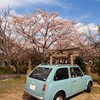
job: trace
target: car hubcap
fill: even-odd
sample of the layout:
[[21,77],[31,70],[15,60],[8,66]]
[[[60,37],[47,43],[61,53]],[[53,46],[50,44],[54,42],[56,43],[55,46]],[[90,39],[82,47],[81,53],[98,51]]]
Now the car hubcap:
[[56,100],[63,100],[63,99],[60,95],[59,98],[58,96]]

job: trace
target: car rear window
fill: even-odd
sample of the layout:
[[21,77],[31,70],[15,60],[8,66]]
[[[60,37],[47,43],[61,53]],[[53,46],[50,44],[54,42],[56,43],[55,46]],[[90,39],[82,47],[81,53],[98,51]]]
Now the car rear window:
[[29,77],[34,78],[39,80],[46,81],[46,80],[52,69],[50,68],[41,67],[37,67],[30,75]]

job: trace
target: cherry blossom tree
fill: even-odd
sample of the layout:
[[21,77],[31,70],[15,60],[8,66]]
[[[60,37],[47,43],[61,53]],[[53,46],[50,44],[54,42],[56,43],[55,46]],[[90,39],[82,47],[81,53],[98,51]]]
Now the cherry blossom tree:
[[13,70],[14,68],[18,73],[18,68],[20,63],[23,56],[24,53],[25,55],[25,45],[26,41],[21,40],[24,39],[20,36],[16,34],[14,34],[12,30],[13,28],[10,22],[11,17],[10,16],[10,9],[6,8],[2,10],[1,9],[0,18],[0,61],[5,63],[6,66],[8,66],[8,68],[13,66]]
[[[9,66],[14,65],[16,70],[17,70],[20,63],[25,61],[22,60],[27,54],[31,55],[31,49],[34,50],[38,51],[40,54],[40,58],[44,60],[43,61],[45,60],[45,51],[52,48],[55,49],[64,49],[74,47],[80,47],[80,51],[84,59],[88,60],[92,59],[93,63],[94,62],[100,57],[100,36],[96,29],[95,25],[92,24],[92,27],[90,24],[86,25],[80,24],[74,21],[71,21],[63,19],[59,17],[58,13],[50,13],[46,11],[37,10],[37,11],[31,14],[19,15],[10,15],[9,17],[9,10],[3,10],[2,15],[0,17],[0,60],[2,60],[6,62]],[[25,57],[28,59],[30,58]]]
[[75,28],[77,28],[77,31],[72,35],[73,39],[73,43],[79,47],[80,47],[80,53],[83,60],[88,63],[91,63],[92,69],[92,71],[95,67],[95,69],[97,68],[96,64],[98,64],[100,60],[100,48],[99,44],[100,46],[99,41],[100,41],[99,38],[100,40],[99,35],[97,28],[98,27],[93,24],[84,25],[80,23],[79,23],[75,25]]
[[[15,33],[21,35],[23,38],[24,36],[25,41],[27,41],[30,45],[27,46],[33,47],[33,48],[38,50],[38,51],[43,53],[43,57],[45,52],[48,49],[53,48],[54,43],[55,44],[59,44],[58,43],[61,39],[64,40],[66,39],[68,34],[73,33],[74,31],[73,27],[75,23],[73,23],[70,21],[65,20],[61,18],[60,19],[57,13],[49,13],[45,11],[37,10],[35,13],[31,14],[29,14],[21,16],[12,16],[12,20],[11,21],[13,28],[13,33]],[[61,46],[60,48],[62,48]],[[63,38],[60,38],[61,37]]]
[[38,50],[42,51],[40,52],[44,52],[47,49],[51,47],[59,38],[60,37],[64,37],[68,34],[72,32],[73,32],[73,23],[70,23],[72,22],[66,20],[60,19],[59,18],[57,13],[49,13],[45,11],[41,11],[39,10],[35,12],[35,13],[23,16],[13,16],[12,18],[14,29],[15,32],[20,34],[25,37],[25,38],[28,42],[32,43],[34,47],[38,48]]

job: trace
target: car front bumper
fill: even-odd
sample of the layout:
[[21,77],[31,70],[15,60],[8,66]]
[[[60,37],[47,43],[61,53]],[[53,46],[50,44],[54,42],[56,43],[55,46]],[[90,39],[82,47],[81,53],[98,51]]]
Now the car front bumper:
[[37,99],[42,100],[43,100],[43,97],[37,96],[32,94],[26,90],[24,88],[24,92],[25,92]]

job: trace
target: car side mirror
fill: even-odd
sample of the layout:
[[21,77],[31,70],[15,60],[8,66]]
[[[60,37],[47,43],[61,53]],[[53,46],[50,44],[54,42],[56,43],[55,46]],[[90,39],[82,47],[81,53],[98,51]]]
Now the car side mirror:
[[84,75],[86,75],[86,72],[83,72]]
[[84,74],[81,74],[81,76],[84,76]]
[[81,78],[83,76],[85,75],[82,73],[80,73]]

